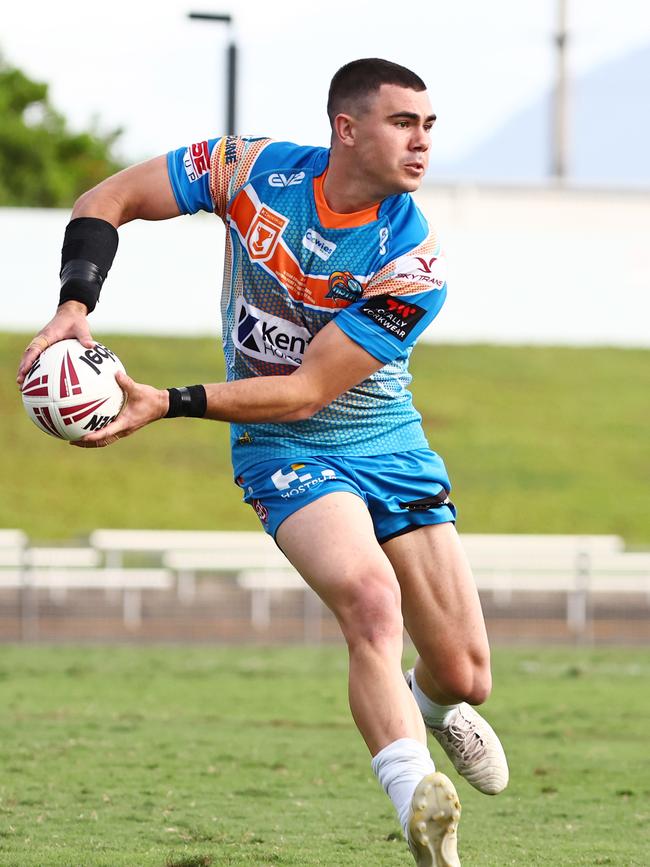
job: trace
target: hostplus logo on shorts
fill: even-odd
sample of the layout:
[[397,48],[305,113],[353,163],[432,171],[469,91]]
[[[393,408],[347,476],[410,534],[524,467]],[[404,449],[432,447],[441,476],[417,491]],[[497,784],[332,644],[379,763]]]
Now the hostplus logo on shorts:
[[291,464],[291,470],[285,474],[281,468],[270,477],[276,488],[280,491],[283,498],[288,498],[302,494],[326,481],[335,479],[336,475],[334,471],[330,469],[323,469],[320,476],[313,477],[311,473],[300,473],[306,466],[301,463]]
[[241,297],[237,302],[236,315],[236,324],[232,332],[232,338],[235,345],[245,355],[265,362],[298,366],[302,363],[303,356],[312,338],[311,334],[306,328],[270,314],[248,303]]

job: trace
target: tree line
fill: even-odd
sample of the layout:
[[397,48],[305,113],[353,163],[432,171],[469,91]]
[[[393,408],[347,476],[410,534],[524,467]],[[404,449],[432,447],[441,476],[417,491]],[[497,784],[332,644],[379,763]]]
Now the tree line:
[[104,134],[95,128],[75,133],[69,129],[65,118],[50,103],[47,84],[30,79],[23,71],[9,64],[0,57],[0,206],[45,207],[70,207],[80,194],[123,167],[114,154],[114,147],[122,132],[120,128]]

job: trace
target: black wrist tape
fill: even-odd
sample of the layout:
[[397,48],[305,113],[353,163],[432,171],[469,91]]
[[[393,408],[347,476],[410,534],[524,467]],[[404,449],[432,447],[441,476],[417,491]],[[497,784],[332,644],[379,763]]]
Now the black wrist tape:
[[113,262],[117,250],[119,237],[116,228],[108,222],[99,218],[83,217],[73,219],[66,228],[63,244],[60,275],[61,279],[61,288],[59,304],[69,300],[75,300],[84,303],[90,312],[95,308],[104,281]]
[[165,418],[186,417],[191,417],[204,418],[207,408],[207,397],[205,389],[203,385],[195,385],[187,387],[173,388],[167,389],[169,396],[169,408],[166,414]]

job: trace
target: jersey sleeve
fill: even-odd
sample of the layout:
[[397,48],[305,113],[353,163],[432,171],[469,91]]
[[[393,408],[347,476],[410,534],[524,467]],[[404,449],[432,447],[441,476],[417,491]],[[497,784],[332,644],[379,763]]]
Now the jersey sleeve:
[[207,140],[169,152],[167,156],[168,173],[175,198],[181,213],[192,214],[202,210],[216,213],[224,219],[228,202],[236,190],[246,182],[258,156],[271,140],[267,138],[255,138],[225,136]]
[[361,299],[340,311],[333,320],[344,333],[380,361],[389,363],[404,355],[438,314],[444,303],[447,293],[446,260],[434,235],[429,235],[422,244],[386,264],[373,276],[365,287]]

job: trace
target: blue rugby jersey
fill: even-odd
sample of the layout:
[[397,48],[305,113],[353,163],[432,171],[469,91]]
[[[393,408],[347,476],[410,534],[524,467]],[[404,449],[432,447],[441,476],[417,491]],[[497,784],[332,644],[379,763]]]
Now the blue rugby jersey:
[[409,391],[408,359],[417,338],[439,312],[446,295],[444,260],[438,241],[409,194],[390,196],[373,209],[353,215],[336,215],[329,210],[321,189],[329,158],[329,150],[258,138],[228,136],[199,143],[168,153],[168,173],[180,212],[212,211],[222,218],[226,227],[226,247],[221,305],[223,344],[228,380],[264,375],[288,375],[298,367],[313,336],[332,319],[342,331],[385,365],[379,371],[342,395],[310,419],[285,423],[231,424],[231,437],[234,467],[237,473],[260,461],[276,457],[293,458],[308,455],[375,455],[425,447],[427,443]]

